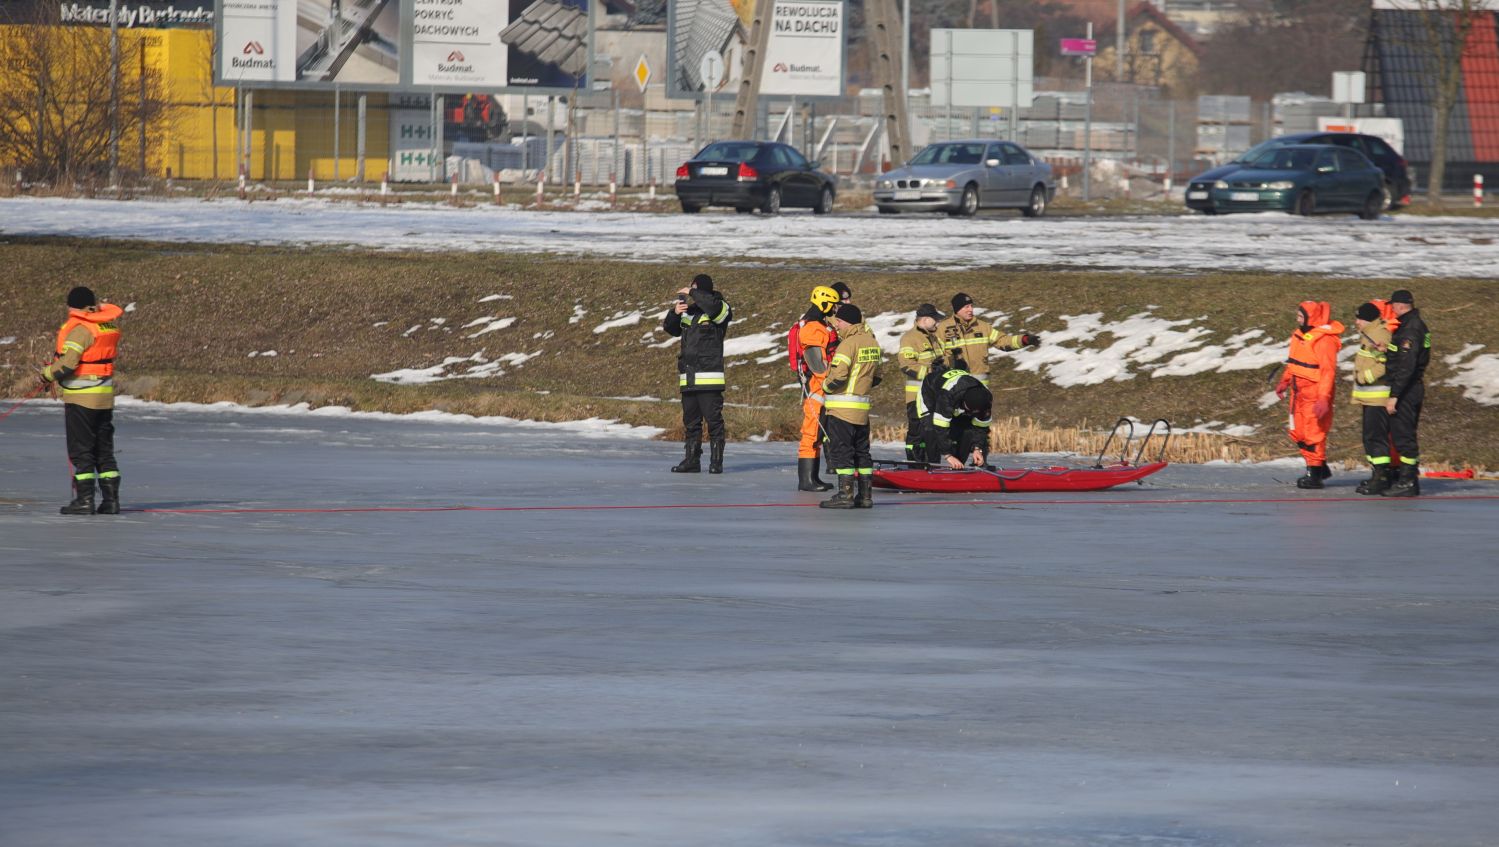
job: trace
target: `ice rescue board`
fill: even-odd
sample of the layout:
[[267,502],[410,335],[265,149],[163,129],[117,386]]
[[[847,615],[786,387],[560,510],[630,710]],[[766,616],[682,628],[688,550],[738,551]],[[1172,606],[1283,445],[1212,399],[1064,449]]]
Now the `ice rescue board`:
[[[1031,468],[968,467],[957,469],[916,462],[875,462],[874,485],[879,488],[928,493],[980,493],[1098,491],[1141,480],[1167,467],[1165,456],[1171,433],[1170,423],[1161,418],[1152,424],[1132,457],[1128,454],[1134,437],[1133,421],[1121,417],[1105,442],[1097,463],[1090,467],[1055,466]],[[1125,432],[1118,460],[1105,466],[1104,458],[1121,429]],[[1162,439],[1153,461],[1142,461],[1146,447],[1156,436]]]

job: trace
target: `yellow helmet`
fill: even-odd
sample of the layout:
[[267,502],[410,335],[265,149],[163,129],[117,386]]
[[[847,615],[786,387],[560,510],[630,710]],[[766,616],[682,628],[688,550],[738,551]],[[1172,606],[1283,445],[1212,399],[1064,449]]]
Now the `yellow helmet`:
[[810,301],[822,314],[828,314],[840,301],[840,295],[832,287],[819,285],[811,290]]

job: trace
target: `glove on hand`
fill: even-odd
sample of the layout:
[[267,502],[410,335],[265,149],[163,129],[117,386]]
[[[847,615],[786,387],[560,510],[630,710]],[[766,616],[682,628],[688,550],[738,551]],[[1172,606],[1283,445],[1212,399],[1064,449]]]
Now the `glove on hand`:
[[1021,341],[1022,347],[1038,347],[1041,343],[1040,336],[1027,333],[1022,335]]

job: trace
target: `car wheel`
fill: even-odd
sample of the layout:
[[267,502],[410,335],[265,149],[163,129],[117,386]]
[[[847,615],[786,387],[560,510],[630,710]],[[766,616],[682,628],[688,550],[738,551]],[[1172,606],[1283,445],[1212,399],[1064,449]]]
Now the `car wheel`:
[[1387,180],[1382,187],[1381,211],[1390,210],[1395,208],[1394,186]]
[[1315,214],[1316,210],[1316,199],[1315,192],[1309,189],[1305,189],[1297,198],[1295,209],[1295,214],[1302,216],[1310,216]]
[[822,190],[818,204],[813,210],[815,214],[822,215],[828,214],[833,210],[834,198],[832,190],[825,186]]
[[1039,218],[1045,215],[1047,207],[1047,200],[1045,188],[1037,185],[1032,191],[1029,204],[1021,210],[1024,216],[1032,218]]
[[683,213],[692,214],[700,212],[702,208],[701,206],[691,204],[684,202],[681,205]]
[[765,214],[774,215],[779,213],[781,209],[781,191],[779,186],[772,186],[768,191],[762,210]]
[[1363,220],[1377,220],[1386,207],[1387,195],[1382,191],[1372,191],[1368,196],[1359,215]]
[[752,207],[739,206],[735,208],[736,213],[741,214],[748,214],[754,211]]
[[973,217],[979,209],[979,201],[976,188],[971,184],[964,188],[959,207],[948,214],[955,216]]
[[877,209],[880,214],[893,215],[899,213],[899,210],[895,208],[887,206],[878,206]]

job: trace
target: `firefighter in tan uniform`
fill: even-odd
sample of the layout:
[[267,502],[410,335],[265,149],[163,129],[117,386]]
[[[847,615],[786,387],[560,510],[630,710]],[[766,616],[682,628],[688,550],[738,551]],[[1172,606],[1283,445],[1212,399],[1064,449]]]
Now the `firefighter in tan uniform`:
[[841,338],[824,383],[826,418],[830,453],[838,478],[838,491],[833,497],[819,504],[823,508],[870,508],[872,504],[873,461],[870,450],[870,420],[871,392],[880,382],[881,351],[874,333],[863,323],[861,310],[851,304],[839,304],[829,318]]
[[56,383],[61,389],[64,407],[67,448],[73,471],[74,500],[59,510],[66,515],[95,515],[95,485],[102,495],[96,513],[118,514],[120,476],[114,453],[113,409],[114,405],[114,361],[121,332],[114,323],[124,312],[117,304],[99,304],[92,290],[81,286],[72,289],[66,298],[70,316],[58,331],[54,359],[40,371],[39,378],[46,388]]
[[964,293],[958,293],[952,299],[953,314],[938,325],[937,333],[943,344],[946,367],[964,370],[987,387],[989,380],[988,351],[990,347],[1011,352],[1027,347],[1038,346],[1041,342],[1039,337],[1030,333],[1014,334],[1002,334],[988,322],[975,317],[972,297]]
[[917,412],[917,402],[921,389],[922,382],[935,363],[939,365],[943,357],[943,344],[937,333],[937,325],[944,317],[933,304],[923,303],[917,310],[914,327],[901,336],[898,363],[905,378],[905,392],[907,423],[905,449],[907,461],[917,461],[925,458],[921,419]]
[[1355,491],[1362,495],[1381,495],[1394,481],[1390,443],[1390,417],[1385,408],[1391,393],[1387,375],[1387,356],[1395,350],[1389,323],[1399,323],[1392,320],[1387,321],[1377,303],[1369,302],[1358,307],[1354,323],[1359,333],[1360,346],[1354,357],[1354,382],[1351,401],[1362,408],[1362,438],[1367,460],[1371,466],[1371,477],[1360,483]]

